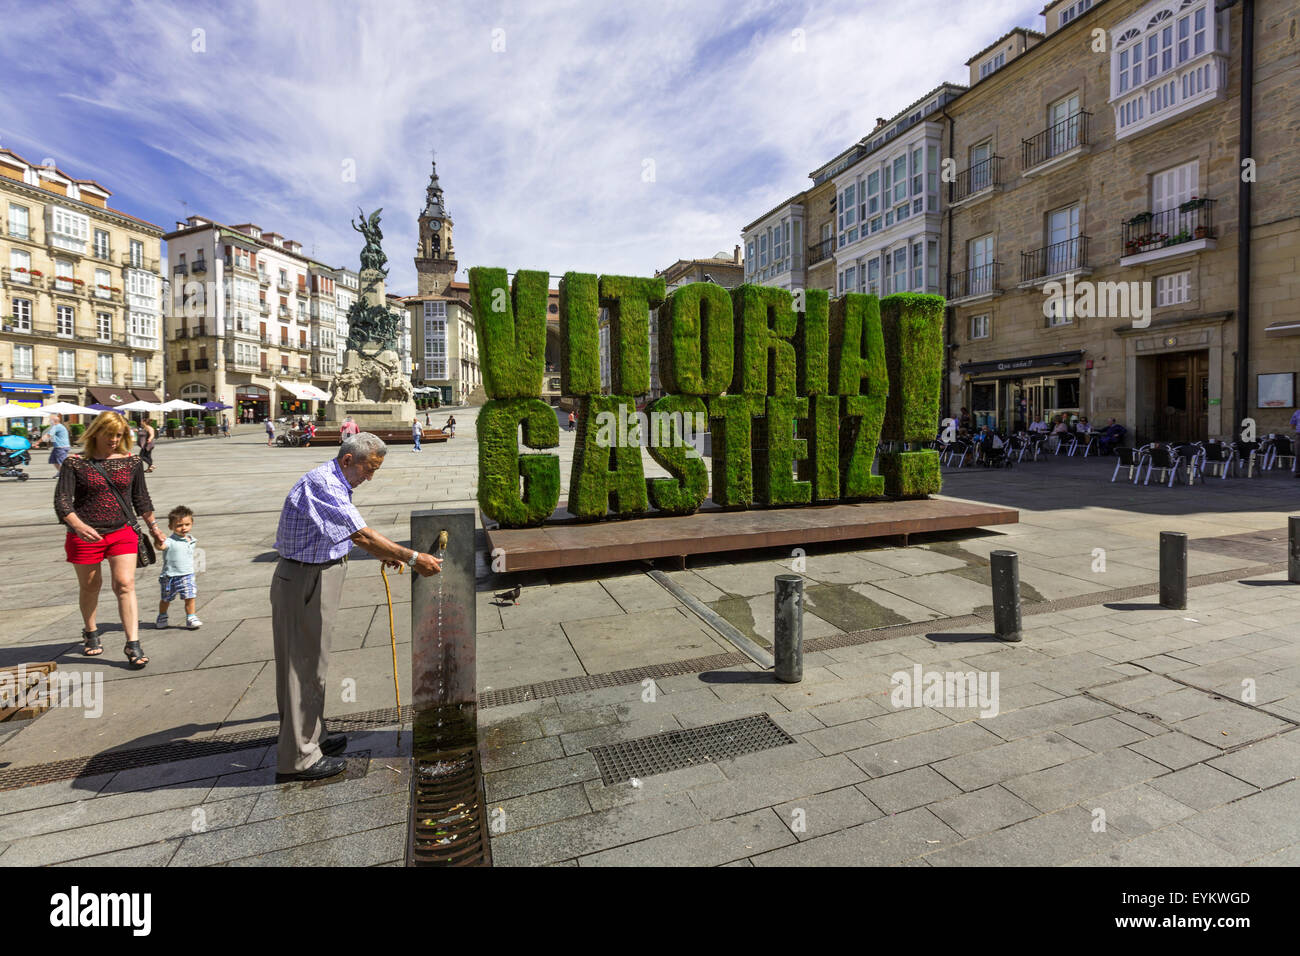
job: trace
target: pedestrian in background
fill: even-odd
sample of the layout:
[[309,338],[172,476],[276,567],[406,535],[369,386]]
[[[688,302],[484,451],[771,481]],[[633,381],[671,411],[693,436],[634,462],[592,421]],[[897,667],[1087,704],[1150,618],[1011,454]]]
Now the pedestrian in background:
[[417,417],[412,420],[412,436],[414,445],[413,452],[417,452],[421,450],[422,427]]
[[49,441],[51,448],[51,452],[48,462],[54,466],[56,481],[63,463],[70,453],[70,441],[67,427],[62,422],[62,416],[56,413],[50,416],[50,424],[38,441],[42,442]]
[[148,465],[147,472],[154,472],[153,452],[156,435],[156,431],[147,419],[142,419],[139,424],[137,436],[140,458]]
[[221,430],[223,437],[230,438],[230,425],[229,416],[223,413],[221,425]]
[[274,444],[275,428],[273,420],[269,417],[265,421],[265,430],[267,437],[267,446],[270,447]]
[[343,440],[337,457],[302,476],[286,497],[279,520],[275,546],[280,555],[270,587],[277,698],[280,726],[277,754],[277,781],[321,779],[344,771],[345,734],[325,734],[324,715],[328,661],[333,626],[341,599],[349,553],[355,544],[393,569],[405,564],[425,577],[441,571],[440,559],[398,545],[367,526],[352,501],[353,490],[373,477],[385,460],[387,445],[374,434],[362,433]]

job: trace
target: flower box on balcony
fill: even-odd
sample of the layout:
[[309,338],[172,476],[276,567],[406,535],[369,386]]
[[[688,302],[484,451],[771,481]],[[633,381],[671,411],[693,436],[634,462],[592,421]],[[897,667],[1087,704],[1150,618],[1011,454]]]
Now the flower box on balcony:
[[1195,196],[1179,205],[1179,212],[1187,212],[1206,206],[1207,200]]
[[1194,232],[1195,239],[1202,239],[1208,237],[1208,228],[1205,226],[1197,226]]
[[30,271],[24,267],[15,267],[13,271],[17,273],[24,274],[28,273]]
[[97,284],[95,288],[106,291],[112,291],[112,287],[108,285],[102,284]]
[[79,286],[84,286],[85,284],[84,280],[74,279],[70,281],[72,281],[74,285]]
[[31,270],[30,274],[34,277],[38,278],[43,277],[43,272],[39,270]]
[[1153,214],[1149,212],[1142,212],[1127,220],[1126,225],[1138,225],[1142,223],[1148,222],[1153,218]]

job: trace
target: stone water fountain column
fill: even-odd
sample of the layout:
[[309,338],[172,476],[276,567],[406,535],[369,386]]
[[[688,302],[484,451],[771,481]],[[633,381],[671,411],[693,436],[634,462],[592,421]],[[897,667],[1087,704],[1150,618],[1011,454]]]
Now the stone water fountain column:
[[427,577],[412,577],[413,772],[408,863],[412,865],[489,865],[490,851],[477,742],[475,540],[475,512],[470,508],[416,511],[411,514],[411,547],[443,559],[441,573]]

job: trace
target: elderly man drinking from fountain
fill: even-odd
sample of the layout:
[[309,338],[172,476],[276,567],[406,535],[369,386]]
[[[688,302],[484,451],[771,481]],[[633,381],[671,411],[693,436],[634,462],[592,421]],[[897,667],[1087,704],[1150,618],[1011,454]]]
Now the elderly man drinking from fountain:
[[353,490],[372,478],[384,462],[387,449],[383,441],[371,433],[345,436],[336,458],[302,476],[289,493],[281,510],[275,546],[280,556],[270,588],[278,708],[280,719],[277,781],[322,779],[342,772],[347,764],[339,755],[347,748],[344,734],[324,735],[323,713],[331,632],[341,599],[349,552],[355,544],[393,569],[405,564],[426,577],[441,571],[439,558],[401,546],[368,527],[352,502]]

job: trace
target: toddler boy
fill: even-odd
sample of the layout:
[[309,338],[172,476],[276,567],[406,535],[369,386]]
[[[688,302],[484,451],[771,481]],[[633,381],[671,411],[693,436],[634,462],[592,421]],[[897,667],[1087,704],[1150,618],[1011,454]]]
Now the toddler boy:
[[175,508],[167,515],[171,533],[162,546],[162,560],[160,577],[161,597],[155,628],[160,629],[168,627],[168,610],[170,602],[179,596],[185,599],[186,625],[189,629],[197,629],[203,625],[195,613],[195,601],[197,594],[195,579],[195,557],[196,539],[190,534],[193,524],[193,511],[183,505]]

